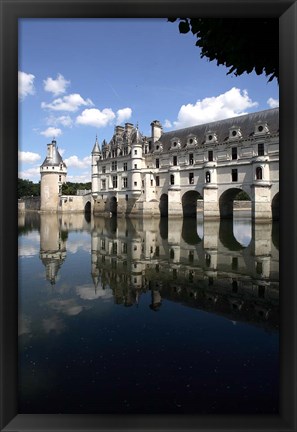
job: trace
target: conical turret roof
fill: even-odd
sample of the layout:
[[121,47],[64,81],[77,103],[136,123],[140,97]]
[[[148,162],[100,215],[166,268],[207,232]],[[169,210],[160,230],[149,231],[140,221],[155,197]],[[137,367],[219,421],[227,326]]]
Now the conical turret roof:
[[94,146],[92,152],[92,154],[96,154],[95,153],[99,154],[101,153],[98,141],[97,135],[96,134],[96,138]]

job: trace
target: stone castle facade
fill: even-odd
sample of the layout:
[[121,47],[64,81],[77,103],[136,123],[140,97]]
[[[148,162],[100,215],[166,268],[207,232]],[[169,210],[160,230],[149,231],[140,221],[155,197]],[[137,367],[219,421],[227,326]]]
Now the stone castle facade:
[[164,133],[161,123],[156,120],[151,123],[151,136],[147,137],[141,134],[138,127],[128,122],[123,126],[116,126],[110,142],[104,140],[100,146],[97,137],[91,154],[92,164],[92,190],[76,196],[66,196],[62,194],[62,185],[66,181],[67,167],[60,154],[55,139],[47,146],[47,155],[40,168],[41,180],[40,212],[90,212],[96,215],[139,216],[143,217],[178,216],[196,216],[198,202],[205,218],[228,218],[233,216],[233,203],[240,191],[246,192],[251,200],[252,218],[256,220],[265,220],[278,219],[279,197],[279,111],[278,108]]
[[276,108],[233,118],[164,133],[160,122],[156,120],[151,123],[151,137],[146,137],[141,134],[138,128],[129,123],[124,126],[116,126],[114,134],[109,143],[104,140],[100,148],[97,138],[92,151],[92,209],[94,214],[115,214],[123,216],[191,216],[196,214],[197,200],[203,200],[204,218],[232,217],[234,199],[239,191],[245,191],[250,196],[252,207],[252,217],[257,220],[274,219],[278,218],[279,189],[279,110]]

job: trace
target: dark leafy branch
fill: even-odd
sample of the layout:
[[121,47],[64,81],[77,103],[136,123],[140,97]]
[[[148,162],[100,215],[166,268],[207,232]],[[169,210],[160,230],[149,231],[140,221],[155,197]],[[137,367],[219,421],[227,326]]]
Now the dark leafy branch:
[[201,49],[200,54],[201,58],[205,57],[210,61],[216,60],[217,65],[223,65],[229,69],[227,74],[233,73],[237,76],[254,71],[257,75],[264,74],[269,78],[268,82],[274,79],[279,80],[279,26],[277,18],[234,18],[230,19],[204,18],[169,18],[168,21],[173,22],[178,20],[179,29],[180,33],[185,34],[191,31],[197,38],[196,46]]

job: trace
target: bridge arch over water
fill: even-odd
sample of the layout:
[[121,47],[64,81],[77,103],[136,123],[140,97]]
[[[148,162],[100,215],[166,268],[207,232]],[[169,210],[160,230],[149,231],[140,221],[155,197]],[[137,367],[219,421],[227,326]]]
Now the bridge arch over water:
[[168,194],[164,193],[163,193],[160,198],[159,208],[160,210],[160,216],[163,217],[167,217],[168,215]]
[[192,190],[185,192],[182,197],[182,204],[183,216],[186,217],[196,217],[197,211],[197,201],[198,199],[202,200],[203,198],[201,194],[196,190]]
[[250,199],[252,198],[250,196],[244,189],[236,187],[233,187],[226,190],[220,195],[219,200],[219,208],[220,218],[227,219],[229,219],[233,217],[234,204],[234,201],[239,193],[242,192],[246,192]]

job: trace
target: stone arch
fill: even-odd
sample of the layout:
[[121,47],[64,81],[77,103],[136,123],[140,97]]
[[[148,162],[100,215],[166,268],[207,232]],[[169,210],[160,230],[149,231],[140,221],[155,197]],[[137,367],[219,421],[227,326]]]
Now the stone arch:
[[168,215],[168,195],[164,193],[164,194],[161,195],[160,200],[159,206],[160,212],[160,216],[163,217],[167,217]]
[[89,223],[91,220],[91,202],[89,201],[87,201],[84,207],[84,216],[87,223]]
[[246,248],[245,246],[244,246],[240,243],[238,241],[234,235],[233,226],[233,221],[226,219],[222,219],[224,220],[220,220],[219,231],[219,239],[221,243],[224,247],[230,251],[240,251]]
[[274,220],[279,220],[279,192],[277,192],[274,196],[271,202],[272,218]]
[[192,218],[183,218],[182,231],[182,239],[189,245],[196,245],[200,243],[202,241],[197,231],[197,223],[196,219]]
[[168,218],[160,218],[159,229],[161,238],[164,240],[167,240],[168,238]]
[[116,196],[115,198],[114,196],[110,198],[109,209],[110,212],[112,216],[115,215],[117,215],[117,203]]
[[243,189],[237,188],[231,188],[229,189],[228,189],[222,193],[219,199],[219,206],[220,218],[224,219],[227,218],[232,219],[233,217],[233,204],[234,200],[238,194],[238,193],[243,191]]
[[87,201],[84,207],[84,212],[87,213],[91,213],[91,202],[89,201]]
[[186,217],[196,217],[197,213],[197,200],[199,199],[203,199],[201,195],[198,191],[194,190],[185,193],[182,197],[182,202],[183,216]]

